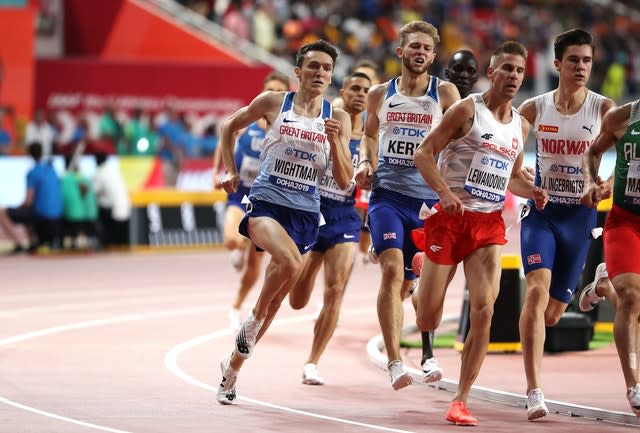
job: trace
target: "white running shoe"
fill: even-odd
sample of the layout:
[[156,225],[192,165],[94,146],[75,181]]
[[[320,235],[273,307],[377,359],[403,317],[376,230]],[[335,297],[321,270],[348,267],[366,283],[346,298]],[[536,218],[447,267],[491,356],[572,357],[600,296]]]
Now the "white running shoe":
[[401,360],[396,360],[389,363],[388,368],[391,380],[392,387],[395,391],[406,387],[412,384],[413,380],[409,373],[405,370]]
[[544,396],[541,389],[537,388],[532,390],[528,393],[527,400],[527,406],[528,420],[532,421],[539,418],[546,416],[549,412],[546,405],[544,401]]
[[310,363],[306,363],[303,368],[302,383],[309,385],[324,385],[325,381],[323,377],[319,373],[316,364]]
[[235,340],[236,344],[236,350],[241,358],[245,359],[249,358],[255,345],[258,333],[264,321],[265,320],[257,321],[252,311],[240,328]]
[[423,383],[431,383],[436,382],[441,380],[443,376],[443,369],[439,365],[436,359],[432,357],[426,360],[422,366],[423,376]]
[[229,329],[234,332],[238,332],[242,325],[241,315],[241,311],[238,309],[232,308],[229,312]]
[[596,290],[597,285],[600,280],[608,278],[608,274],[605,263],[600,263],[597,267],[593,281],[582,289],[579,299],[579,307],[582,312],[587,312],[592,310],[605,298],[597,295]]
[[627,394],[627,398],[629,401],[632,410],[637,417],[640,417],[640,384],[636,384],[633,388],[628,388]]
[[231,263],[234,268],[237,272],[241,272],[244,266],[245,258],[245,250],[240,248],[236,248],[238,249],[233,249],[230,254],[231,258]]
[[223,405],[230,405],[236,397],[235,385],[237,378],[237,372],[230,367],[230,361],[231,355],[229,354],[224,357],[220,362],[220,366],[222,377],[222,379],[216,394],[216,398],[219,403]]
[[373,264],[378,264],[379,262],[379,260],[372,243],[369,247],[368,251],[369,261]]

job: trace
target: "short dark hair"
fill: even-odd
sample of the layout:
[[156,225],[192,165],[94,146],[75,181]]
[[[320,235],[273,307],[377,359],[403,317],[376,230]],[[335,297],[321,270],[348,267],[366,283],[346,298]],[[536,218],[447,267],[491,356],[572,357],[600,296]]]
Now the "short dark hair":
[[99,152],[95,154],[96,165],[101,166],[107,159],[107,154],[103,152]]
[[76,167],[72,167],[74,160],[72,152],[64,155],[65,169],[70,170],[72,170]]
[[505,54],[509,54],[520,55],[526,60],[528,55],[527,51],[524,45],[516,41],[507,41],[502,44],[496,48],[492,54],[490,62],[490,66],[494,67],[497,59],[501,57]]
[[595,48],[592,37],[588,32],[580,28],[574,28],[557,35],[554,40],[554,55],[556,60],[561,60],[568,46],[575,45],[590,45],[594,54],[595,52]]
[[338,56],[338,51],[333,45],[328,42],[321,39],[316,41],[302,46],[298,51],[296,55],[296,67],[302,67],[304,57],[307,52],[312,51],[319,51],[327,53],[332,59],[334,66]]
[[344,88],[347,82],[348,82],[354,78],[361,78],[365,79],[371,83],[372,83],[371,78],[366,74],[362,72],[353,72],[349,74],[344,78],[342,87]]
[[43,147],[41,142],[37,141],[32,141],[28,146],[28,147],[27,151],[32,158],[37,161],[39,161],[42,157],[43,151]]

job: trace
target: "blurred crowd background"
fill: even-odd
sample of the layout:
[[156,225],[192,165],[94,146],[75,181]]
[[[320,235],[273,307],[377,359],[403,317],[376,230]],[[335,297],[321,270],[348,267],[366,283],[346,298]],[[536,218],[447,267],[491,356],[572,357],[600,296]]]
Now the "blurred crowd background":
[[[51,160],[59,178],[79,178],[81,198],[89,197],[100,166],[86,155],[95,155],[102,163],[109,154],[112,165],[124,171],[127,191],[159,187],[209,191],[213,188],[212,161],[218,145],[219,126],[224,117],[254,95],[254,88],[272,68],[292,75],[295,54],[300,46],[322,37],[340,48],[330,96],[335,96],[344,76],[359,62],[367,59],[376,65],[382,81],[399,74],[400,64],[396,54],[400,26],[416,19],[433,23],[439,29],[441,41],[431,73],[441,77],[452,52],[464,48],[474,51],[484,71],[493,49],[504,40],[519,40],[530,50],[525,82],[515,102],[556,87],[552,41],[555,35],[570,28],[581,27],[593,33],[596,49],[589,87],[621,104],[640,96],[640,11],[638,0],[335,0],[304,1],[274,0],[113,0],[88,6],[85,0],[0,0],[0,8],[8,4],[34,10],[35,22],[23,23],[23,36],[36,38],[35,51],[22,59],[20,50],[12,52],[13,60],[36,65],[33,92],[34,104],[20,106],[26,99],[14,98],[14,105],[0,98],[0,205],[18,205],[25,191],[12,185],[22,185],[24,174],[32,163],[26,155],[30,143],[41,143],[44,162]],[[166,11],[172,37],[161,42],[166,44],[181,36],[203,41],[182,17],[184,13],[210,25],[226,37],[216,42],[249,62],[236,59],[236,72],[220,72],[226,67],[206,56],[186,61],[180,52],[185,45],[166,48],[169,55],[163,59],[153,41],[163,39],[149,27],[152,17]],[[0,93],[4,96],[11,92],[9,73],[16,84],[16,69],[7,63],[8,42],[0,53]],[[75,70],[80,70],[78,86],[46,93],[43,88]],[[96,76],[73,65],[80,59],[107,76],[107,83],[96,84]],[[137,82],[123,90],[117,86],[131,78],[127,71],[143,71]],[[144,85],[152,79],[163,84],[147,94]],[[123,75],[110,79],[110,64],[116,64]],[[68,68],[50,80],[51,65]],[[264,65],[250,56],[257,52],[268,53],[260,59],[271,64]],[[93,222],[98,218],[95,201],[90,205]],[[132,205],[124,203],[128,209],[118,221],[127,219]],[[14,154],[23,158],[20,164],[9,161]],[[73,108],[64,106],[71,101],[83,101]],[[172,104],[178,94],[186,104]],[[185,65],[191,65],[188,75],[180,72]],[[527,150],[533,150],[533,139],[529,137]],[[147,166],[132,164],[146,159]],[[8,23],[7,9],[0,9]],[[177,75],[161,75],[170,69]],[[487,85],[480,80],[477,91]],[[143,21],[139,29],[131,25]],[[244,96],[233,99],[242,90]]]
[[[299,46],[320,37],[340,46],[341,53],[336,72],[336,83],[344,76],[355,62],[362,58],[368,58],[379,65],[382,76],[388,78],[399,73],[399,65],[395,52],[398,30],[404,23],[414,20],[424,20],[436,25],[442,38],[438,56],[431,70],[433,74],[442,76],[443,68],[452,52],[464,47],[472,50],[484,65],[497,44],[509,39],[517,40],[527,46],[531,55],[523,92],[534,91],[534,79],[554,81],[555,75],[552,66],[553,55],[550,45],[554,35],[573,27],[582,27],[593,33],[597,46],[590,88],[600,91],[617,100],[634,97],[640,90],[640,8],[637,0],[612,1],[608,0],[351,0],[300,1],[278,0],[177,0],[183,5],[219,24],[239,37],[251,41],[274,54],[292,60]],[[545,60],[542,65],[533,62],[537,55],[542,55]]]
[[[526,97],[553,88],[556,79],[551,42],[555,34],[572,27],[582,27],[592,32],[597,48],[589,87],[610,97],[620,103],[633,99],[640,93],[640,12],[636,0],[608,1],[596,0],[355,0],[291,1],[287,0],[174,0],[239,37],[293,64],[295,53],[300,46],[318,38],[324,38],[341,48],[334,76],[334,90],[357,61],[367,59],[376,63],[383,81],[399,73],[400,67],[395,51],[398,41],[398,30],[404,23],[418,19],[429,21],[438,28],[442,39],[437,58],[430,72],[443,77],[443,68],[451,53],[461,48],[471,48],[485,67],[496,44],[509,38],[525,43],[530,53],[526,79],[519,96],[520,101]],[[89,153],[95,149],[119,155],[155,155],[178,164],[185,158],[210,158],[217,146],[219,118],[200,123],[201,117],[187,112],[177,112],[170,107],[158,112],[145,112],[142,108],[125,111],[115,111],[108,107],[102,112],[92,110],[80,113],[46,111],[44,107],[35,107],[31,119],[18,119],[11,106],[3,106],[0,112],[0,154],[24,154],[25,145],[36,138],[43,142],[45,155],[69,153],[80,142],[86,143]],[[48,19],[39,18],[46,25]]]

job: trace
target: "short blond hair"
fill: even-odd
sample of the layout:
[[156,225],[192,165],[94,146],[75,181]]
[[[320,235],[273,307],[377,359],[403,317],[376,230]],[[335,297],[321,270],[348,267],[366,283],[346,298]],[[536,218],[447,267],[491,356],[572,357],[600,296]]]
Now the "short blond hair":
[[435,26],[427,22],[423,21],[413,21],[404,25],[400,30],[400,45],[404,46],[406,42],[407,36],[414,33],[424,33],[432,37],[436,46],[440,41],[440,39],[438,31]]

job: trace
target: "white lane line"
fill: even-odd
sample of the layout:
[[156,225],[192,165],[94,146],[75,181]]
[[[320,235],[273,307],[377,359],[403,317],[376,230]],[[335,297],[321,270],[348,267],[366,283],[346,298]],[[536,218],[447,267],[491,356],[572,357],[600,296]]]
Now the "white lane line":
[[[188,374],[178,366],[177,359],[184,352],[194,347],[207,342],[230,334],[230,330],[223,330],[200,336],[182,343],[170,350],[165,357],[165,365],[169,371],[186,382],[198,387],[215,393],[218,388],[198,380]],[[398,433],[414,433],[409,431],[354,421],[291,408],[245,397],[238,395],[237,399],[266,407],[300,415],[321,419],[334,422],[362,427],[374,430],[384,431]],[[272,325],[282,325],[312,320],[317,316],[313,314],[311,315],[305,315],[284,319],[275,320]],[[372,309],[368,308],[367,309],[343,310],[343,314],[348,312],[351,315],[370,313]]]
[[[225,310],[229,307],[223,306],[215,307],[199,307],[147,313],[135,314],[86,321],[42,329],[14,336],[0,340],[0,347],[9,345],[37,338],[69,331],[143,320],[207,313],[215,311]],[[45,411],[19,403],[0,396],[0,402],[30,412],[55,419],[82,426],[98,430],[114,433],[133,433],[128,431],[116,429],[86,422]]]
[[110,428],[66,417],[34,408],[0,397],[0,402],[20,409],[40,415],[66,422],[77,425],[107,432],[116,433],[133,433],[128,431]]
[[119,306],[140,305],[149,306],[150,303],[156,303],[173,305],[178,301],[195,304],[199,303],[195,299],[203,298],[202,302],[205,302],[210,305],[217,304],[221,299],[225,299],[229,296],[223,293],[219,294],[195,294],[161,296],[155,297],[150,301],[149,296],[143,297],[128,298],[115,300],[99,300],[95,297],[90,300],[58,304],[51,306],[46,305],[12,309],[0,310],[0,318],[7,318],[24,315],[31,315],[37,313],[44,312],[78,310],[84,310],[88,308],[99,308]]
[[91,320],[64,325],[40,329],[39,330],[17,335],[0,340],[0,347],[40,337],[81,329],[110,325],[129,322],[146,320],[160,318],[173,317],[196,314],[206,313],[229,309],[225,306],[219,306],[215,307],[197,307],[165,311],[146,313],[133,314],[108,318]]
[[[42,329],[14,336],[0,340],[0,347],[55,334],[76,330],[159,318],[173,317],[203,313],[227,309],[226,305],[216,307],[202,307],[128,315],[80,322]],[[225,329],[192,339],[177,346],[165,356],[165,364],[170,371],[187,382],[199,387],[216,392],[216,388],[212,386],[197,380],[183,371],[177,364],[177,357],[186,350],[214,339],[230,335],[230,331]],[[413,432],[337,418],[277,405],[245,397],[238,396],[238,399],[282,411],[370,429],[398,433],[413,433]],[[45,411],[16,402],[0,396],[0,402],[35,414],[102,431],[114,433],[134,433],[129,431],[121,430],[86,422]],[[280,325],[313,320],[317,315],[312,314],[274,321],[274,325]],[[371,312],[370,308],[365,309],[343,311],[351,314],[359,314]]]

